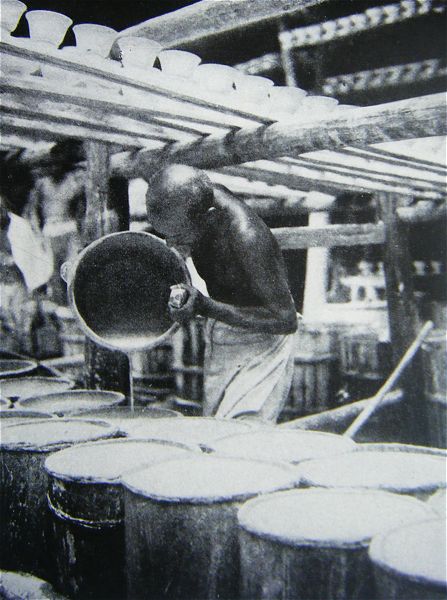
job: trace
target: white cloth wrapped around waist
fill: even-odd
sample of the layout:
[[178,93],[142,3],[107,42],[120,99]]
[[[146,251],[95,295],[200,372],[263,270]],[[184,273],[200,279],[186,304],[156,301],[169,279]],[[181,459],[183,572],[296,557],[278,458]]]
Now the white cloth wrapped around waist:
[[204,371],[205,381],[205,393],[204,414],[225,418],[233,418],[245,415],[254,415],[267,420],[276,421],[287,399],[293,375],[294,334],[281,335],[251,331],[247,329],[226,324],[209,318],[205,329],[206,345]]

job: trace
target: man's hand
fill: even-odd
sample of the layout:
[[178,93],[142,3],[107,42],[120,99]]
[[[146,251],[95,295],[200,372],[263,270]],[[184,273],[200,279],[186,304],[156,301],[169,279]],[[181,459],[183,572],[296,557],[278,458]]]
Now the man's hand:
[[168,306],[170,315],[173,320],[179,323],[186,323],[195,317],[200,311],[202,304],[203,296],[197,289],[192,286],[184,284],[180,284],[171,287],[171,295],[169,299]]

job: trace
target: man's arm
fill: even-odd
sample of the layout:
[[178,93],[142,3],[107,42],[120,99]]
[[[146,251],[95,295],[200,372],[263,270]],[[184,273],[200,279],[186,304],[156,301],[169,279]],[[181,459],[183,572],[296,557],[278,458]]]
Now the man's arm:
[[267,228],[253,226],[233,235],[231,241],[238,257],[238,264],[233,266],[240,270],[241,274],[249,284],[253,295],[257,298],[256,306],[242,307],[217,301],[202,295],[197,290],[188,288],[190,296],[183,308],[171,310],[172,317],[177,320],[188,320],[195,314],[213,318],[228,324],[246,328],[253,331],[281,334],[293,333],[297,327],[297,319],[294,304],[289,290],[284,266],[280,252],[275,240]]

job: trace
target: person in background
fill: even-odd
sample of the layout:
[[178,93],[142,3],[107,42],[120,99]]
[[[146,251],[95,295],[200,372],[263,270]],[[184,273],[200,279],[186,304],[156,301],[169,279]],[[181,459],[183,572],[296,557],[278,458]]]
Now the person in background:
[[[150,178],[147,196],[148,220],[173,248],[177,249],[185,258],[191,257],[198,274],[206,283],[208,296],[189,284],[178,286],[172,291],[169,308],[173,320],[183,324],[198,315],[206,317],[204,376],[204,415],[227,418],[254,417],[275,422],[287,400],[293,372],[294,333],[297,327],[297,316],[288,285],[285,268],[279,247],[270,230],[256,213],[222,186],[214,186],[204,171],[181,165],[171,165]],[[176,302],[179,292],[187,299],[183,304]]]

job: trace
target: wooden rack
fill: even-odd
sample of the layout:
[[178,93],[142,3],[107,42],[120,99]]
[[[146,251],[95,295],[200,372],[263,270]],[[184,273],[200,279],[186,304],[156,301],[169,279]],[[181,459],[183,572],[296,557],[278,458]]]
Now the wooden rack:
[[[398,217],[398,209],[411,205],[411,199],[422,199],[438,207],[445,197],[445,167],[375,149],[374,144],[411,138],[446,135],[445,94],[437,94],[368,107],[336,112],[324,119],[305,122],[276,122],[264,116],[241,111],[225,103],[217,103],[186,86],[181,93],[173,89],[172,83],[161,77],[141,82],[128,75],[116,63],[107,70],[86,66],[5,43],[0,43],[1,56],[39,65],[59,69],[82,80],[80,87],[61,86],[58,81],[39,76],[4,77],[0,84],[2,102],[0,106],[2,145],[29,147],[20,159],[29,164],[41,164],[49,159],[49,148],[33,149],[32,142],[73,138],[84,140],[86,149],[87,207],[86,243],[108,232],[105,221],[97,218],[106,208],[108,178],[112,175],[128,179],[148,175],[167,162],[179,162],[207,169],[219,177],[242,178],[249,189],[251,181],[284,186],[291,194],[317,188],[330,194],[346,189],[374,193],[381,208],[381,222],[367,225],[329,225],[319,228],[305,227],[276,229],[275,234],[283,249],[341,245],[384,244],[386,260],[385,269],[392,339],[396,356],[400,355],[419,325],[413,298],[406,229]],[[92,347],[87,353],[93,386],[103,385],[114,357]],[[114,376],[114,385],[123,381],[123,366],[121,357],[115,363],[121,374]],[[419,386],[413,385],[411,406],[419,409],[415,397]]]

